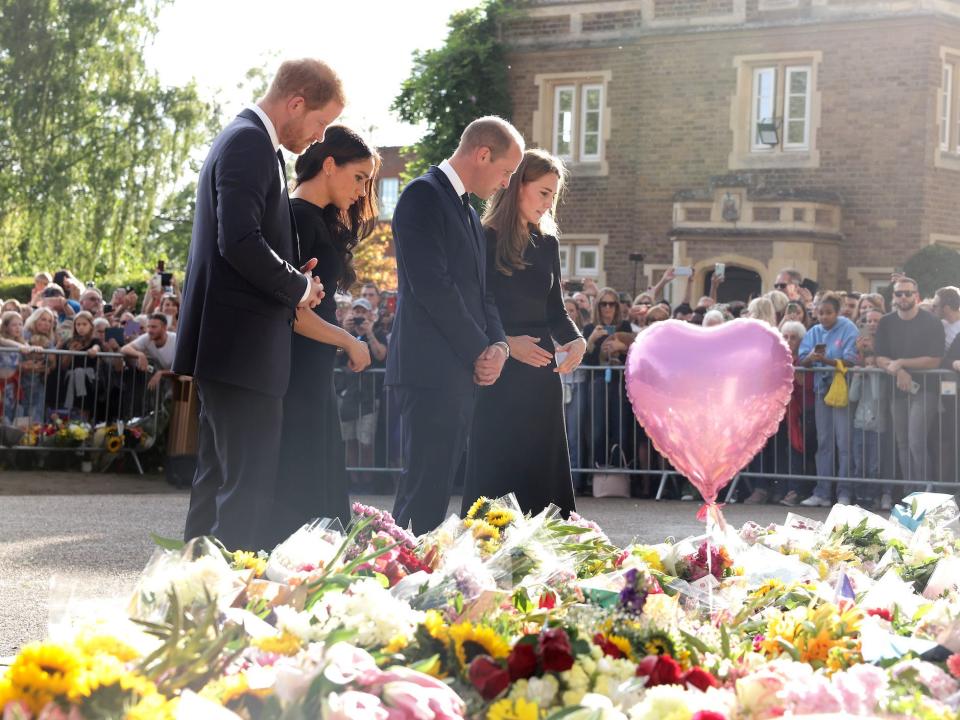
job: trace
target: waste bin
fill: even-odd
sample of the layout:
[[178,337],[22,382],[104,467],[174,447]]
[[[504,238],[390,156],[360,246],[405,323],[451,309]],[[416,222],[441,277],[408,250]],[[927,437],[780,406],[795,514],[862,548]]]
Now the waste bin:
[[171,416],[168,432],[166,471],[166,480],[177,488],[190,487],[196,470],[198,442],[199,414],[199,398],[192,378],[183,376],[173,376],[173,394]]

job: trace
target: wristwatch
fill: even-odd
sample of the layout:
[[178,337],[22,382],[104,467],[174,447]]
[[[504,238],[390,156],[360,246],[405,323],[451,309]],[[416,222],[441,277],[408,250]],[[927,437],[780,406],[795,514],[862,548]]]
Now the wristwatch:
[[494,343],[494,346],[501,347],[505,353],[506,359],[509,359],[511,355],[510,350],[508,343],[502,341],[500,342]]

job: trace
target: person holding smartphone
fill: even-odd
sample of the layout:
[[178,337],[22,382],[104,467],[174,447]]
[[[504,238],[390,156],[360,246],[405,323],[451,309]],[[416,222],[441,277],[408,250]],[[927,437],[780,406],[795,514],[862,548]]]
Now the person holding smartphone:
[[[850,406],[839,408],[826,405],[824,398],[829,390],[839,361],[848,367],[854,366],[859,358],[856,343],[859,333],[855,323],[840,315],[841,299],[833,293],[825,293],[818,304],[818,323],[806,333],[799,348],[800,366],[814,369],[815,419],[817,434],[816,470],[820,477],[850,477]],[[830,507],[832,490],[830,481],[819,480],[812,495],[799,504],[808,507]],[[840,482],[838,489],[838,503],[851,504],[852,484]]]

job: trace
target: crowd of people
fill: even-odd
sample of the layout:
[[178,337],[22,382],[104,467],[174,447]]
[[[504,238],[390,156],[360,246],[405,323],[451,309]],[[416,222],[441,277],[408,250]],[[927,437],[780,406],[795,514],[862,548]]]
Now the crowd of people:
[[117,288],[106,303],[101,291],[93,282],[81,283],[70,270],[62,269],[55,273],[37,272],[29,301],[3,300],[0,312],[0,417],[5,424],[19,426],[48,423],[54,413],[61,418],[96,422],[144,412],[143,390],[154,392],[170,372],[175,350],[180,301],[176,280],[159,270],[149,282],[143,301],[132,288]]
[[[960,289],[944,286],[930,298],[921,299],[915,281],[895,274],[891,313],[882,294],[812,291],[797,271],[783,270],[770,291],[748,301],[716,302],[723,276],[715,276],[710,293],[691,305],[688,297],[673,307],[663,293],[677,275],[670,267],[655,286],[633,298],[589,280],[568,283],[563,304],[588,343],[582,367],[562,377],[567,438],[578,493],[592,493],[593,470],[609,472],[611,468],[670,469],[634,422],[624,389],[622,369],[629,344],[650,325],[671,318],[711,328],[739,317],[756,318],[778,329],[790,347],[798,369],[792,402],[778,432],[750,465],[740,493],[741,502],[815,506],[852,502],[887,509],[895,499],[897,488],[888,484],[825,480],[805,481],[802,477],[955,481],[957,414],[955,396],[941,395],[940,376],[911,371],[940,368],[960,372]],[[89,419],[109,415],[109,391],[94,406],[95,384],[104,382],[95,358],[102,350],[127,356],[112,360],[114,370],[129,373],[128,388],[156,388],[173,364],[180,299],[176,278],[157,272],[142,301],[133,289],[117,288],[107,303],[94,283],[81,283],[67,270],[37,273],[30,302],[3,300],[0,326],[0,388],[3,422],[47,423],[52,412]],[[396,294],[368,282],[335,294],[336,324],[370,347],[371,363],[367,372],[349,373],[346,353],[337,355],[334,385],[347,467],[352,467],[351,488],[358,492],[392,492],[394,478],[381,470],[399,464],[399,416],[382,379],[396,310]],[[824,402],[839,361],[846,367],[849,403],[844,407],[831,407]],[[656,473],[635,476],[633,493],[651,495]],[[675,490],[683,500],[697,495],[688,483]],[[69,354],[43,353],[51,349],[75,351]]]
[[[564,304],[589,343],[582,368],[565,379],[566,424],[573,468],[586,468],[575,481],[581,493],[590,493],[590,468],[606,470],[621,467],[645,470],[670,469],[634,422],[620,371],[630,343],[650,325],[671,318],[710,328],[740,317],[759,319],[780,331],[792,351],[797,372],[791,404],[778,432],[747,469],[739,499],[749,504],[776,502],[786,505],[829,506],[835,501],[889,509],[901,487],[882,483],[844,482],[842,478],[954,482],[957,478],[957,411],[955,394],[941,393],[941,375],[916,371],[943,369],[960,373],[960,289],[945,286],[929,298],[920,298],[917,282],[898,273],[891,277],[893,307],[888,309],[883,294],[821,291],[792,268],[781,271],[769,292],[748,301],[716,302],[723,275],[713,277],[711,292],[691,305],[689,295],[674,307],[662,294],[677,275],[670,267],[655,287],[633,298],[588,280],[569,284]],[[848,389],[846,406],[834,407],[824,401],[841,362]],[[652,493],[652,474],[636,477],[634,494]],[[695,490],[687,483],[677,490],[682,499],[695,499]],[[803,481],[805,475],[839,480]]]

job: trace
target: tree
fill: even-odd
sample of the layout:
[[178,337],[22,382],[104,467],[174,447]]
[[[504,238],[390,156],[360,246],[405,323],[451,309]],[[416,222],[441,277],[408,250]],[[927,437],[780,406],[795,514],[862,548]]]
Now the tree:
[[453,153],[465,126],[478,117],[491,114],[509,118],[512,109],[507,84],[507,65],[504,47],[498,39],[498,24],[508,11],[503,0],[488,0],[482,6],[454,13],[448,21],[449,33],[444,45],[438,49],[414,52],[412,74],[403,82],[401,90],[391,107],[403,121],[411,123],[427,122],[427,132],[409,151],[415,154],[404,170],[407,179],[420,175],[432,164],[436,164]]
[[918,282],[920,292],[922,297],[931,297],[937,289],[950,285],[956,285],[960,276],[960,253],[941,245],[933,244],[923,248],[910,257],[904,265],[904,273]]
[[181,180],[192,170],[192,152],[210,137],[214,115],[212,107],[199,99],[195,86],[164,87],[144,63],[143,50],[156,31],[155,18],[164,0],[0,0],[0,267],[11,273],[66,267],[87,278],[152,266],[157,252],[182,252],[190,233],[182,220],[192,212],[193,197]]
[[397,282],[396,259],[388,254],[392,248],[392,231],[389,223],[381,222],[376,227],[372,234],[359,243],[354,252],[354,266],[357,274],[358,282],[375,282],[380,289],[397,289]]

